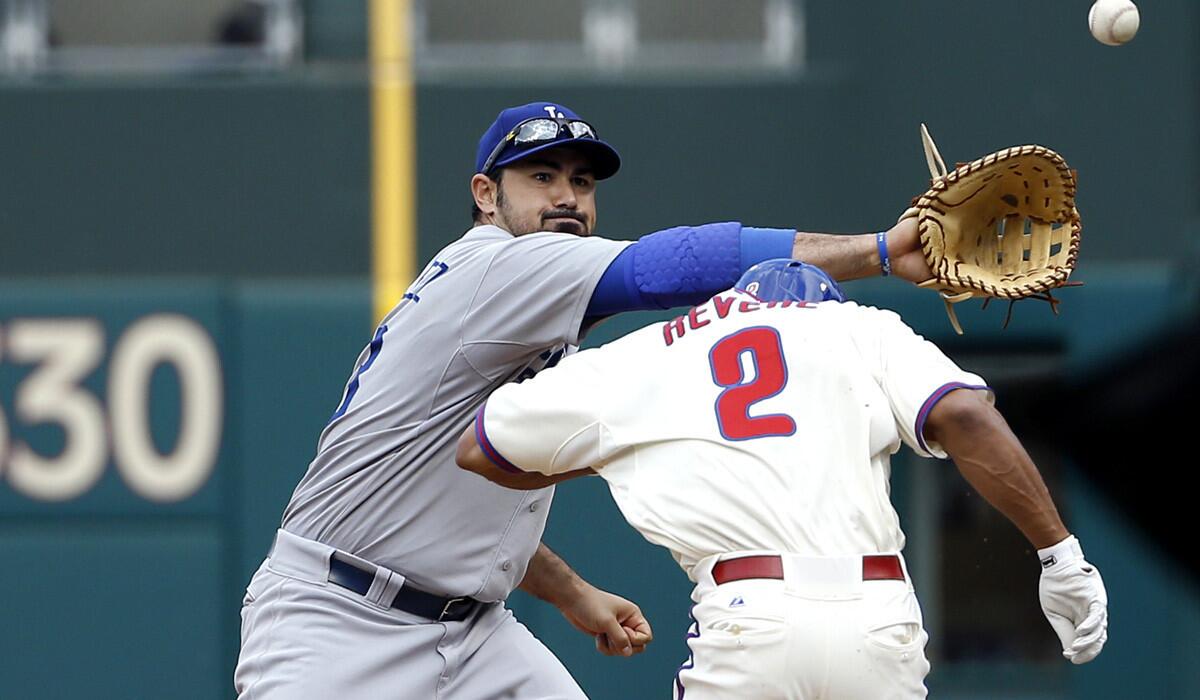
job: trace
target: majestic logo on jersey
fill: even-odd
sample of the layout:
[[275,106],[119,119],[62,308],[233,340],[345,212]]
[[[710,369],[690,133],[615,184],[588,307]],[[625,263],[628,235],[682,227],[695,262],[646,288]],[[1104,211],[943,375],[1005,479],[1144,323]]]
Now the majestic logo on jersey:
[[732,608],[741,607],[745,605],[745,602],[742,596],[735,596],[731,601],[727,607]]

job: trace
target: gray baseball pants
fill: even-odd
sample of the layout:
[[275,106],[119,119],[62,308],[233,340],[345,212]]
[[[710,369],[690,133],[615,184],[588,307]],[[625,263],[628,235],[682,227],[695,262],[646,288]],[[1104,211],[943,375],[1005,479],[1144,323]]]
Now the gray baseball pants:
[[376,569],[375,579],[365,597],[327,581],[332,547],[279,530],[271,553],[249,583],[242,608],[241,649],[233,680],[240,700],[384,700],[475,700],[502,699],[585,700],[585,695],[558,659],[501,603],[482,606],[471,616],[458,622],[435,622],[389,607],[402,578],[386,569],[357,560]]

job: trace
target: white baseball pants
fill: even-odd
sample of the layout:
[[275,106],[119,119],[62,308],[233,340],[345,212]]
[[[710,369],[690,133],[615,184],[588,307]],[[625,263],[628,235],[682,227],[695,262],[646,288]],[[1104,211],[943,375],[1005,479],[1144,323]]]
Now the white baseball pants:
[[712,566],[719,560],[763,552],[725,554],[702,561],[695,569],[697,585],[694,591],[693,624],[687,637],[691,656],[681,667],[674,684],[675,700],[906,700],[926,698],[924,679],[930,669],[924,650],[928,637],[923,627],[922,615],[902,558],[903,580],[863,580],[862,556],[809,558],[783,554],[783,579],[747,579],[718,584],[712,579]]

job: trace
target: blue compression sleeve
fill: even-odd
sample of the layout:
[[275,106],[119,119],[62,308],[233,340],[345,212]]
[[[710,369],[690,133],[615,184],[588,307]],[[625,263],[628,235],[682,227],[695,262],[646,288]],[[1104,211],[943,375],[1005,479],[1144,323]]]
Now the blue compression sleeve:
[[740,242],[741,262],[743,272],[754,264],[771,259],[792,257],[796,231],[789,229],[761,228],[744,227],[741,232]]
[[637,292],[636,285],[627,285],[626,276],[632,271],[636,242],[622,251],[610,264],[597,283],[585,312],[585,318],[602,317],[624,311],[639,310],[647,307],[640,305],[640,296]]
[[586,312],[586,317],[601,317],[624,311],[662,309],[701,303],[714,294],[732,286],[746,268],[767,258],[790,257],[795,233],[791,230],[743,228],[737,221],[668,229],[644,236],[617,256],[599,280]]

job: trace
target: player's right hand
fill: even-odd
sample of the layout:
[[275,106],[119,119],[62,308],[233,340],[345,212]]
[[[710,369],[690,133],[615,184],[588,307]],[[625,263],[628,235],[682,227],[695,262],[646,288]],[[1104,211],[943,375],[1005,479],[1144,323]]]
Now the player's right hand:
[[1037,550],[1042,567],[1042,572],[1039,584],[1039,597],[1043,611],[1062,644],[1064,657],[1075,664],[1083,664],[1095,658],[1100,652],[1107,639],[1107,593],[1098,569],[1084,558],[1081,547],[1074,536],[1069,536],[1057,545]]
[[621,597],[585,584],[576,594],[557,604],[565,618],[576,628],[595,637],[597,651],[606,655],[630,656],[642,652],[653,637],[649,623],[636,604]]
[[[627,635],[630,645],[631,654],[635,655],[645,651],[646,644],[652,641],[652,635],[648,630],[648,624],[641,627],[635,628],[622,625],[622,631]],[[596,634],[596,648],[600,653],[611,656],[626,655],[624,648],[611,641],[607,633]]]

